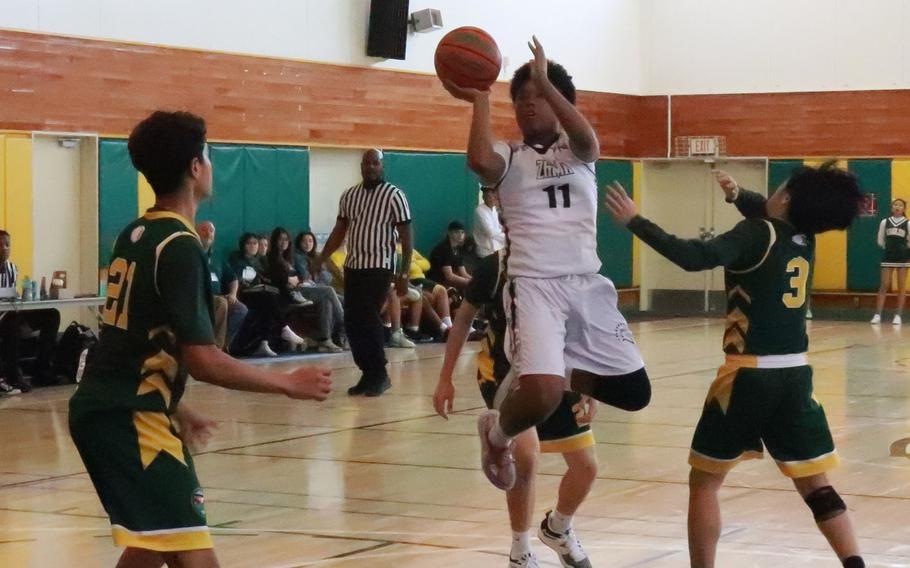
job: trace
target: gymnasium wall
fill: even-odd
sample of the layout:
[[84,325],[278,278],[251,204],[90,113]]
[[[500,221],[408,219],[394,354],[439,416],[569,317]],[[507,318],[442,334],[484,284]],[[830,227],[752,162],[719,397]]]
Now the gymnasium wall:
[[580,89],[637,94],[641,88],[640,20],[638,0],[572,0],[572,9],[560,9],[549,0],[500,0],[482,3],[459,0],[410,0],[410,12],[431,7],[442,10],[445,30],[409,35],[406,61],[384,60],[364,55],[370,0],[263,0],[252,4],[245,0],[158,0],[154,2],[120,2],[113,0],[16,0],[4,3],[0,15],[0,27],[68,35],[276,57],[281,58],[432,73],[434,47],[445,32],[461,25],[477,25],[489,31],[497,40],[506,61],[501,77],[508,78],[530,55],[526,42],[536,32],[553,58],[571,63],[570,70],[577,78]]
[[[216,250],[218,257],[225,258],[229,252],[236,249],[239,237],[244,231],[267,232],[277,226],[283,226],[294,234],[309,227],[309,156],[307,148],[224,144],[212,144],[210,150],[213,172],[214,197],[202,205],[197,213],[197,221],[210,220],[216,225]],[[114,242],[122,228],[152,205],[154,199],[144,179],[132,166],[124,139],[102,139],[99,150],[99,259],[102,266],[107,264]]]
[[[864,191],[875,196],[876,211],[875,215],[858,218],[847,232],[830,232],[819,236],[817,242],[816,259],[813,276],[813,289],[821,291],[874,291],[879,287],[881,251],[875,243],[879,222],[890,214],[890,203],[893,199],[900,198],[910,201],[910,159],[850,159],[840,161],[839,166],[846,168],[857,176]],[[787,178],[792,170],[804,163],[815,166],[821,163],[816,159],[802,160],[772,160],[769,165],[769,190],[773,191]]]
[[[208,118],[210,139],[219,141],[395,149],[464,151],[468,132],[470,106],[447,95],[435,76],[218,53],[115,43],[0,30],[0,129],[99,132],[102,136],[126,135],[137,122],[155,108],[181,108]],[[660,146],[665,136],[665,100],[659,97],[648,98],[581,91],[578,103],[597,127],[604,156],[633,156]],[[493,124],[497,135],[510,138],[517,134],[506,84],[494,86]]]
[[910,4],[902,0],[738,0],[642,0],[640,10],[642,25],[643,94],[744,93],[834,91],[877,89],[900,89],[910,87],[910,45],[906,31],[910,25]]

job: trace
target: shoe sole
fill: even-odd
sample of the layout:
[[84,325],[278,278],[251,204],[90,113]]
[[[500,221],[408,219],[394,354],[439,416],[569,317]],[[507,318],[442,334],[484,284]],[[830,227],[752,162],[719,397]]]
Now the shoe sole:
[[498,411],[488,410],[478,418],[477,428],[481,444],[481,464],[483,472],[492,484],[499,489],[506,491],[510,490],[514,486],[515,480],[514,461],[511,467],[511,481],[507,478],[503,479],[497,474],[493,470],[490,464],[489,456],[493,450],[492,445],[489,440],[489,433],[495,423],[498,416]]

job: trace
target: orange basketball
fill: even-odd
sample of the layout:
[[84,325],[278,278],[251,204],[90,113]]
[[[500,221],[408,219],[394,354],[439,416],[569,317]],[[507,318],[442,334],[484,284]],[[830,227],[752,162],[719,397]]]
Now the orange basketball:
[[461,87],[487,90],[498,78],[502,62],[501,54],[495,41],[487,32],[475,27],[466,26],[455,29],[444,36],[436,48],[434,61],[437,74],[443,80],[449,80]]

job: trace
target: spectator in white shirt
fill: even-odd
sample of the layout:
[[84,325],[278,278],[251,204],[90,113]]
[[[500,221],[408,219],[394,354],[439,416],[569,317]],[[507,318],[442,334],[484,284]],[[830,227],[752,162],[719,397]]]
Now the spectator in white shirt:
[[505,234],[501,225],[497,208],[498,199],[495,188],[482,186],[481,189],[483,202],[475,209],[473,225],[473,235],[477,248],[477,254],[481,259],[505,247]]

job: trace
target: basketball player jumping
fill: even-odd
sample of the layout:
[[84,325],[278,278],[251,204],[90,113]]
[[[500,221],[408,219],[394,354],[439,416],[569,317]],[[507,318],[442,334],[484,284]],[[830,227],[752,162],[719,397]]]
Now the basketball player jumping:
[[[560,404],[569,377],[571,389],[625,410],[639,410],[650,401],[650,385],[638,348],[618,307],[616,290],[610,280],[598,274],[601,264],[596,251],[597,191],[594,164],[599,155],[599,145],[592,127],[575,106],[575,86],[563,66],[547,60],[542,46],[535,37],[529,45],[535,58],[515,71],[509,90],[522,141],[495,142],[492,134],[489,91],[462,88],[449,81],[443,83],[452,96],[473,103],[473,114],[467,153],[469,167],[480,176],[482,183],[497,187],[507,233],[506,282],[503,305],[509,320],[506,350],[517,373],[519,388],[510,390],[499,410],[489,410],[478,419],[484,473],[498,488],[509,489],[515,481],[515,469],[511,453],[512,438],[544,421]],[[571,518],[551,515],[548,527],[556,534],[565,534],[571,525]]]

